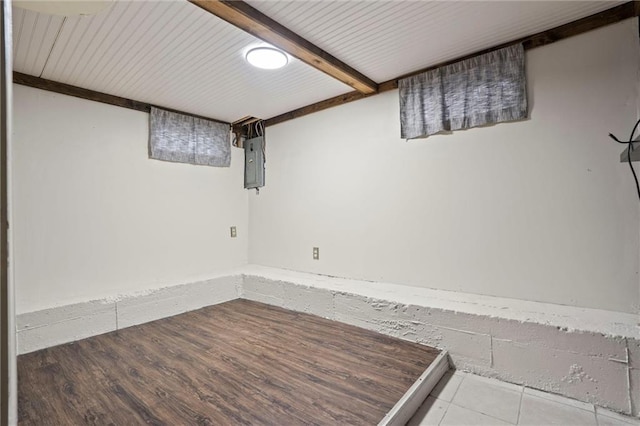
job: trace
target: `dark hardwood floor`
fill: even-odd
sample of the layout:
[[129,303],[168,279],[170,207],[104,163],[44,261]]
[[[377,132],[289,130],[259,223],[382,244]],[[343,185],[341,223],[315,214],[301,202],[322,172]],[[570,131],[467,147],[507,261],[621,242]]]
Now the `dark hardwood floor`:
[[437,356],[440,351],[341,323],[245,300],[238,300],[20,356],[18,360],[19,400],[19,424],[24,425],[134,424],[179,425],[235,425],[244,424],[299,425],[377,424]]

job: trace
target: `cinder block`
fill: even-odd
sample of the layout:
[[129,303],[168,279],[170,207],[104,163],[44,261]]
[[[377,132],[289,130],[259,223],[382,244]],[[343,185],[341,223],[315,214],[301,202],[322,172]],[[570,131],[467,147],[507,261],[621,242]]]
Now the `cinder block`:
[[466,369],[476,366],[484,368],[491,367],[491,337],[490,332],[495,318],[486,317],[458,312],[431,308],[414,305],[410,305],[407,310],[413,319],[419,332],[418,341],[438,348],[445,349],[449,351],[452,362],[458,366],[464,365]]
[[311,314],[332,319],[334,318],[333,299],[333,294],[330,290],[326,289],[305,286],[288,283],[283,283],[284,297],[283,307],[292,310]]
[[429,325],[425,325],[420,328],[419,338],[419,342],[448,351],[454,364],[464,362],[466,365],[471,364],[483,367],[491,367],[491,336],[479,333]]
[[491,317],[475,315],[455,311],[431,308],[424,306],[410,305],[407,310],[415,320],[427,324],[442,326],[459,330],[465,330],[487,335],[491,335],[493,324],[498,319]]
[[57,345],[74,341],[116,330],[116,322],[115,303],[103,303],[95,301],[48,309],[30,313],[21,314],[17,316],[17,345],[18,355]]
[[620,337],[607,336],[597,333],[578,331],[571,331],[557,327],[529,322],[523,322],[501,319],[494,319],[490,334],[495,338],[527,344],[534,344],[544,348],[554,349],[564,351],[576,352],[580,354],[599,357],[606,359],[611,358],[622,361],[626,360],[626,343],[624,338]]
[[629,351],[629,364],[632,368],[640,370],[640,340],[632,338],[627,338],[627,344]]
[[524,322],[495,317],[484,316],[411,305],[408,309],[416,320],[428,324],[490,335],[496,338],[510,340],[525,343],[535,343],[548,348],[576,352],[605,358],[626,359],[625,338],[606,336],[599,333],[572,331],[553,326],[529,322]]
[[499,379],[510,383],[523,384],[512,380],[506,380],[502,378],[491,368],[486,366],[482,366],[478,364],[477,360],[469,358],[459,355],[452,356],[449,353],[450,357],[450,363],[453,368],[458,371],[462,371],[471,373],[475,374],[479,376]]
[[105,303],[101,301],[93,301],[22,314],[17,317],[18,347],[19,353],[25,353],[52,346],[85,338],[122,328],[147,322],[235,299],[238,297],[238,289],[243,278],[239,275],[218,278],[195,283],[163,288],[148,294],[128,297],[116,302]]
[[179,314],[187,311],[186,295],[187,286],[182,285],[178,286],[165,288],[146,295],[130,297],[116,302],[118,326],[119,329],[128,327]]
[[393,336],[408,339],[408,335],[412,332],[412,319],[410,315],[407,311],[407,306],[399,303],[385,301],[347,293],[334,293],[335,320],[343,322]]
[[117,308],[118,328],[123,328],[167,317],[236,299],[238,295],[237,286],[242,277],[238,276],[227,276],[204,281],[159,289],[149,294],[129,297],[117,302]]
[[17,331],[45,326],[60,322],[68,321],[75,318],[85,317],[109,311],[114,311],[114,305],[112,302],[92,301],[88,302],[73,304],[16,315],[16,325]]
[[199,309],[208,306],[215,305],[239,298],[238,291],[238,287],[242,281],[242,276],[228,276],[185,285],[185,308],[187,311]]
[[[640,369],[633,368],[629,370],[630,382],[631,406],[631,414],[634,416],[640,416]],[[627,413],[627,411],[624,412]]]
[[538,345],[493,338],[493,368],[503,380],[525,384],[529,387],[560,394],[580,400],[627,413],[629,404],[628,398],[626,365],[589,355],[546,348]]
[[260,277],[248,275],[243,276],[243,285],[242,290],[243,298],[280,307],[283,307],[284,303],[284,283],[280,281],[275,281]]

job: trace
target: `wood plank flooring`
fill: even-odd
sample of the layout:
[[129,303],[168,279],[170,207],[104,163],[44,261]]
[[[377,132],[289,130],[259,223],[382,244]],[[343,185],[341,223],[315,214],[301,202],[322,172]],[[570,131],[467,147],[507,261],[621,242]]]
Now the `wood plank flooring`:
[[19,399],[19,425],[63,425],[102,424],[127,425],[143,424],[164,425],[296,425],[377,424],[437,356],[440,351],[341,323],[245,300],[230,302],[20,356],[18,360]]

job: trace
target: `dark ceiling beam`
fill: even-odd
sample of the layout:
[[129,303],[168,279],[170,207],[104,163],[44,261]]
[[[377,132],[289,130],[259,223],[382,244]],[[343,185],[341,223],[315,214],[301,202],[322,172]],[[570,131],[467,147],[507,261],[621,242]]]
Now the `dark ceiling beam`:
[[230,124],[224,121],[164,107],[150,104],[130,99],[107,94],[67,84],[45,79],[14,71],[13,74],[13,83],[49,91],[84,99],[130,109],[149,113],[152,106],[181,114],[226,124]]
[[242,1],[188,0],[193,4],[264,41],[269,43],[330,76],[352,87],[359,92],[367,94],[375,93],[378,87],[377,83],[328,53],[277,22]]
[[640,16],[640,1],[632,1],[604,11],[549,30],[518,39],[480,51],[421,69],[378,84],[378,92],[371,94],[364,94],[357,92],[351,92],[296,109],[265,120],[265,126],[271,126],[316,112],[371,96],[375,94],[397,89],[399,80],[480,55],[521,42],[526,50],[546,45],[627,19]]

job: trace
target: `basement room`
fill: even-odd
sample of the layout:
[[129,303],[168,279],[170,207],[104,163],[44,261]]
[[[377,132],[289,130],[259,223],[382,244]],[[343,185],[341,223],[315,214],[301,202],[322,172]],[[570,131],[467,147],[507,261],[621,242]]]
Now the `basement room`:
[[431,425],[640,425],[640,25],[640,2],[609,1],[201,0],[2,1],[0,58],[0,425],[353,425],[408,426]]

